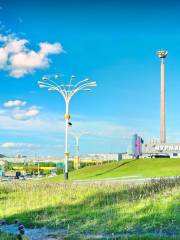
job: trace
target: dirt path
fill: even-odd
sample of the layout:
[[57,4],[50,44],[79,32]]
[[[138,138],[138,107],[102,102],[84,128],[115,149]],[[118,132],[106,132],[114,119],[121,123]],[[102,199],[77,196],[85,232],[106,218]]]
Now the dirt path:
[[[120,237],[139,236],[144,236],[144,237],[148,235],[160,237],[175,237],[179,240],[180,235],[177,235],[177,233],[172,231],[172,232],[161,231],[157,230],[158,231],[142,232],[133,233],[129,232],[124,233],[122,232],[118,233],[106,234],[86,234],[77,236],[77,239],[85,239],[89,240],[102,239],[100,240],[107,239],[111,240],[116,239],[118,238],[116,237]],[[36,228],[32,229],[28,228],[25,229],[25,236],[26,236],[31,240],[62,240],[66,237],[68,237],[68,231],[63,229],[49,229],[45,227],[41,228]],[[0,226],[0,231],[8,233],[16,234],[20,233],[18,231],[18,226],[14,224],[10,225],[6,225]],[[70,235],[68,239],[71,239]]]
[[[67,236],[67,231],[63,229],[53,230],[55,229],[49,229],[45,227],[41,228],[32,228],[34,229],[26,228],[25,231],[25,236],[26,236],[31,240],[52,240],[63,239],[64,236]],[[17,234],[19,234],[18,227],[16,224],[11,224],[13,225],[4,225],[0,226],[0,231],[8,233]],[[60,237],[62,238],[58,238],[58,236]]]

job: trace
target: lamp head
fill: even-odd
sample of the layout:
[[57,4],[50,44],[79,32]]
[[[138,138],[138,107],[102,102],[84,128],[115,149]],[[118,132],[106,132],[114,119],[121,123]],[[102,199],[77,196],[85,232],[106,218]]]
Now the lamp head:
[[74,74],[73,76],[72,74],[70,79],[73,80],[75,78]]
[[91,86],[94,87],[98,86],[97,85],[97,83],[95,82],[91,82]]
[[49,90],[47,91],[53,91],[58,89],[55,87],[51,87],[47,89]]
[[166,57],[168,53],[169,52],[164,50],[160,50],[158,51],[157,52],[157,56],[160,58],[166,58]]
[[39,87],[42,88],[46,88],[46,85],[40,84],[39,83]]
[[45,76],[41,78],[43,79],[41,80],[46,81],[50,79],[46,76]]
[[54,76],[55,79],[60,79],[60,75],[56,74]]

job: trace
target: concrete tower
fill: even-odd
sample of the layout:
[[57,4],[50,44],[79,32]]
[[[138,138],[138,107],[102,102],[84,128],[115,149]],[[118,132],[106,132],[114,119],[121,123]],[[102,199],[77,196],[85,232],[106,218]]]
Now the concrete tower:
[[166,143],[166,126],[165,109],[165,86],[164,69],[164,60],[166,57],[168,53],[168,52],[163,50],[159,50],[158,52],[157,50],[157,56],[160,58],[161,62],[161,78],[160,95],[160,143]]

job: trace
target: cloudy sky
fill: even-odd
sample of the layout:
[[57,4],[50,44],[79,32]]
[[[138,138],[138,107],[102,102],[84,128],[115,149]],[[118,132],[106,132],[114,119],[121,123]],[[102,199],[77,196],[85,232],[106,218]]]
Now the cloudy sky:
[[[143,136],[146,140],[159,137],[159,60],[156,56],[156,50],[163,48],[168,50],[169,54],[166,63],[167,117],[167,135],[170,142],[180,141],[180,114],[179,110],[180,72],[179,64],[180,44],[180,4],[176,1],[109,1],[61,1],[52,0],[42,1],[0,0],[0,79],[1,83],[0,92],[0,152],[9,155],[13,155],[19,153],[31,155],[37,154],[46,155],[62,155],[64,144],[64,122],[63,118],[65,107],[62,97],[57,93],[38,88],[37,83],[44,75],[61,74],[66,82],[73,73],[78,81],[88,77],[97,82],[98,86],[90,93],[81,93],[73,97],[70,108],[72,125],[71,132],[80,133],[89,133],[81,137],[81,153],[102,152],[116,152],[125,151],[130,141],[131,135],[136,132]],[[69,144],[71,153],[74,153],[75,140],[71,135]]]

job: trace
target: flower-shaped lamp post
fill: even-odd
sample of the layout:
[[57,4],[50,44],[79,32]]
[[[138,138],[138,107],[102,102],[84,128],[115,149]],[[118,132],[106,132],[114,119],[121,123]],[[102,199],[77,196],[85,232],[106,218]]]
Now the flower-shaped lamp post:
[[64,117],[65,119],[65,152],[64,154],[65,158],[64,163],[65,167],[64,172],[64,176],[65,180],[68,180],[68,162],[69,158],[68,143],[68,129],[70,125],[73,125],[69,122],[70,118],[70,114],[69,107],[70,101],[75,94],[81,91],[91,91],[91,87],[96,87],[96,82],[92,81],[91,81],[87,78],[75,84],[74,82],[75,78],[75,76],[71,76],[69,81],[67,84],[62,82],[60,77],[59,75],[56,75],[48,77],[43,77],[41,81],[37,81],[40,88],[46,88],[50,91],[56,91],[64,97],[66,109]]

